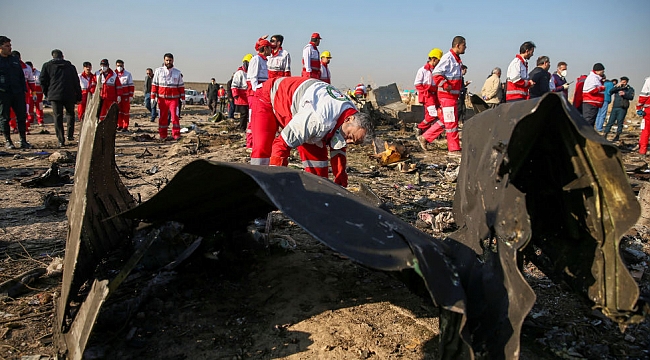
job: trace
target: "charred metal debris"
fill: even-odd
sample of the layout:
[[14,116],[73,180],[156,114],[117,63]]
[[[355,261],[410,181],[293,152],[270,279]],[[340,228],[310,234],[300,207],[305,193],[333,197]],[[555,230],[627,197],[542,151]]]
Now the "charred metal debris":
[[[196,160],[180,170],[167,186],[149,200],[138,206],[119,178],[113,158],[117,108],[113,107],[103,122],[84,121],[73,191],[68,209],[69,224],[62,293],[57,307],[56,330],[59,348],[71,359],[80,359],[104,301],[146,255],[147,248],[161,237],[175,236],[181,231],[198,236],[186,249],[179,249],[179,261],[188,256],[203,236],[245,228],[252,221],[278,209],[326,246],[371,269],[393,272],[414,271],[423,282],[433,302],[441,309],[440,355],[442,359],[518,358],[522,323],[533,305],[536,295],[520,273],[524,256],[554,281],[565,284],[622,327],[642,321],[650,309],[620,257],[619,242],[638,217],[641,209],[629,185],[618,150],[599,136],[561,96],[549,94],[539,99],[504,105],[480,113],[465,123],[463,141],[464,146],[453,209],[458,229],[446,238],[433,238],[379,207],[381,201],[368,201],[327,180],[298,170]],[[117,249],[129,246],[134,224],[138,221],[164,225],[135,241],[139,247],[124,256],[120,272],[108,276],[101,263]],[[88,113],[95,114],[100,105],[96,96]]]

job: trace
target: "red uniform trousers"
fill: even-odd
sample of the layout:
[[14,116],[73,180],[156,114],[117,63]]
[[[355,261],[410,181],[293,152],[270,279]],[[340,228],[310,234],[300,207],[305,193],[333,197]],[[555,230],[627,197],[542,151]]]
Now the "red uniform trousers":
[[111,105],[117,103],[114,101],[106,101],[104,98],[102,101],[102,105],[100,111],[99,117],[99,121],[103,121],[105,118],[109,109],[110,109]]
[[80,103],[78,104],[77,109],[77,113],[79,121],[83,121],[85,111],[87,103],[88,95],[90,92],[86,90],[82,90],[82,98]]
[[179,139],[181,135],[180,130],[180,123],[178,113],[179,99],[172,99],[158,98],[158,105],[160,110],[159,125],[159,135],[162,140],[168,137],[169,118],[171,112],[172,134],[174,139]]
[[[446,131],[447,143],[449,151],[461,151],[458,129],[458,112],[456,108],[456,101],[452,99],[444,99],[446,98],[440,99],[442,110],[442,115],[439,120],[430,127],[422,136],[430,143],[434,140],[442,133],[443,129]],[[453,109],[453,116],[450,115]]]
[[[648,144],[650,137],[650,111],[646,111],[646,113],[644,117],[643,118],[643,123],[644,127],[640,135],[639,142],[639,154],[646,154],[647,152]],[[650,108],[646,108],[646,109],[650,109]]]
[[41,92],[40,94],[36,94],[36,100],[33,100],[31,104],[30,103],[29,113],[33,123],[34,118],[36,118],[39,124],[43,125],[43,106],[42,102],[43,98],[43,94]]
[[130,102],[128,97],[124,97],[118,104],[119,110],[117,128],[128,129],[130,117]]
[[429,129],[436,120],[442,118],[442,114],[440,106],[436,106],[435,100],[431,97],[428,97],[423,105],[424,105],[424,120],[417,125],[417,126],[421,131],[425,131]]
[[[25,99],[26,103],[26,107],[27,117],[25,122],[26,130],[27,134],[29,132],[30,124],[30,117],[29,113],[30,107],[30,103],[32,103],[32,99],[30,95],[26,94]],[[17,118],[15,113],[14,113],[13,109],[10,109],[10,119],[9,123],[10,127],[14,133],[18,133],[17,122]]]
[[256,115],[254,110],[257,104],[258,100],[254,93],[248,94],[249,111],[248,122],[246,132],[246,148],[251,149],[253,148],[254,141],[254,137],[253,132],[254,131],[253,124],[253,120]]

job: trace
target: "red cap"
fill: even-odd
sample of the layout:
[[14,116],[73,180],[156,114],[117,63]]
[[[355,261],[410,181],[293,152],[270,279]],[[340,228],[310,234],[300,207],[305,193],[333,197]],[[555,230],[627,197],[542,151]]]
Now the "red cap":
[[270,47],[271,45],[271,44],[268,40],[260,38],[256,43],[255,46],[255,50],[258,51],[259,49],[259,48],[267,46]]
[[320,39],[322,39],[319,33],[313,33],[311,36],[311,38]]

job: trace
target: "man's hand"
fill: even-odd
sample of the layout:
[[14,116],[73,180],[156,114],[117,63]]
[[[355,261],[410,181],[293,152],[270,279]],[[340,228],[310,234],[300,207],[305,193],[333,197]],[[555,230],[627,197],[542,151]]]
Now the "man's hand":
[[620,96],[624,96],[625,94],[625,92],[621,90],[621,91],[618,92],[619,97]]
[[645,114],[645,111],[641,110],[637,110],[636,113],[637,115],[642,117],[645,116],[646,112]]
[[561,86],[565,89],[563,90],[567,90],[569,88],[569,84],[567,83],[566,83]]

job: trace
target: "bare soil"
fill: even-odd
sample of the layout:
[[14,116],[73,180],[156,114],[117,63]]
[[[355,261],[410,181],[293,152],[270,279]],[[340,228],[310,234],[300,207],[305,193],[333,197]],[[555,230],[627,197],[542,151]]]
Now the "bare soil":
[[[367,269],[328,249],[280,214],[274,215],[270,248],[242,244],[236,249],[226,249],[210,258],[194,256],[151,292],[142,305],[127,315],[98,323],[84,358],[93,359],[436,359],[438,351],[439,324],[436,309],[429,298],[412,294],[402,282],[388,274]],[[73,185],[44,188],[25,188],[19,182],[49,169],[49,154],[64,149],[76,155],[76,143],[58,150],[49,112],[44,127],[33,126],[29,139],[35,149],[0,151],[0,283],[27,271],[47,265],[56,257],[63,257],[67,230],[65,204],[51,211],[43,210],[43,199],[49,193],[68,200]],[[525,276],[537,294],[536,304],[523,325],[521,359],[650,359],[650,327],[647,321],[621,332],[616,324],[589,307],[580,297],[555,284],[531,264],[525,265]],[[131,133],[118,133],[116,141],[116,162],[127,186],[136,199],[147,200],[160,190],[182,166],[198,158],[243,163],[248,159],[243,136],[230,121],[208,123],[206,107],[190,106],[183,111],[182,126],[194,124],[201,131],[184,134],[182,142],[136,141],[135,137],[147,134],[157,138],[157,124],[148,122],[142,106],[132,105]],[[460,160],[447,157],[445,140],[438,140],[429,152],[421,151],[413,133],[389,125],[379,128],[380,137],[405,144],[410,153],[410,162],[417,164],[418,173],[402,173],[394,167],[381,167],[367,155],[372,153],[370,145],[349,147],[350,191],[355,191],[361,182],[367,185],[401,218],[433,236],[445,236],[417,219],[419,211],[451,205],[456,185],[452,175]],[[51,341],[54,302],[60,291],[60,276],[47,276],[33,282],[27,292],[0,301],[0,359],[19,359],[28,355],[41,355],[41,359],[53,359],[56,353]],[[641,291],[650,294],[650,233],[645,229],[632,229],[624,238],[624,255],[637,275]],[[140,267],[122,286],[119,293],[107,304],[107,308],[137,294],[151,279],[154,273]],[[626,164],[643,165],[646,161],[633,152],[640,131],[630,123],[619,142]],[[74,163],[60,165],[62,173],[74,176]],[[648,179],[630,178],[636,190]],[[293,158],[290,166],[299,166],[298,158]],[[197,136],[201,147],[196,151]],[[50,134],[37,134],[46,129]],[[152,155],[140,157],[146,151]]]

